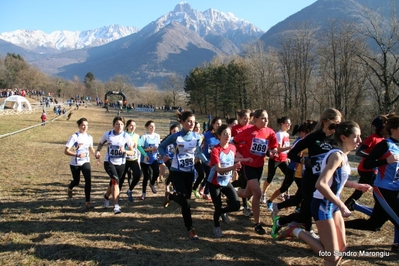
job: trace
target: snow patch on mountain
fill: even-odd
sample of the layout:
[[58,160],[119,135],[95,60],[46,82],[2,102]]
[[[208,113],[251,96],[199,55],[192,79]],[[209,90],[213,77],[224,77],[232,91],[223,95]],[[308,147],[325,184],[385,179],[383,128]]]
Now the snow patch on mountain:
[[98,46],[117,40],[121,38],[137,32],[141,29],[130,26],[110,25],[92,30],[80,31],[73,32],[64,30],[51,32],[49,35],[40,30],[16,30],[16,31],[0,33],[0,39],[14,44],[30,50],[35,50],[39,48],[49,48],[62,51],[80,49],[90,47]]

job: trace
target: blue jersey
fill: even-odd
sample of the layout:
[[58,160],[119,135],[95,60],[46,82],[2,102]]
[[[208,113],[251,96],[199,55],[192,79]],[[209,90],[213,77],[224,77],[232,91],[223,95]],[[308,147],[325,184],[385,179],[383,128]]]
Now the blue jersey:
[[[383,166],[378,167],[378,171],[377,176],[374,182],[374,185],[378,187],[386,189],[395,191],[399,191],[399,164],[398,162],[394,162],[394,163],[382,165]],[[399,155],[399,149],[397,145],[389,138],[386,141],[388,145],[388,151],[384,154],[383,158],[386,158],[393,154]]]
[[[142,135],[140,139],[140,143],[141,143],[143,149],[158,147],[160,143],[160,138],[159,134],[155,133],[151,134],[151,135],[147,133],[143,135]],[[149,159],[150,160],[146,161],[144,155],[141,155],[141,162],[144,163],[148,164],[152,164],[153,162],[158,160],[158,151],[156,150],[154,151],[148,151],[146,152]]]
[[209,161],[211,155],[212,149],[220,142],[216,137],[210,130],[203,135],[203,147],[202,149],[203,153]]

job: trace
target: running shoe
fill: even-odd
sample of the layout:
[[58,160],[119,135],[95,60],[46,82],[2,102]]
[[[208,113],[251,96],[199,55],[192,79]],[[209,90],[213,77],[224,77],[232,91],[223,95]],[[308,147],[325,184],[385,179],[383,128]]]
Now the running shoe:
[[106,194],[104,194],[104,208],[108,208],[110,204],[109,202],[109,198],[106,197]]
[[286,200],[288,196],[284,193],[283,193],[279,195],[278,199],[281,201],[285,201]]
[[272,218],[276,217],[279,211],[278,206],[276,203],[273,203],[272,206]]
[[309,233],[312,237],[316,239],[320,239],[318,235],[313,231],[315,230],[310,230]]
[[128,200],[131,202],[133,202],[133,199],[132,192],[129,188],[129,191],[128,189],[126,193],[128,196]]
[[85,205],[86,210],[93,209],[94,207],[94,205],[89,202],[86,202]]
[[301,226],[295,221],[288,224],[287,228],[280,232],[280,233],[277,238],[277,240],[284,240],[288,237],[294,238],[293,230],[297,228],[301,228]]
[[150,187],[153,193],[156,194],[157,192],[156,188],[155,187],[155,186],[150,184]]
[[214,227],[213,232],[215,236],[215,237],[220,238],[224,237],[223,236],[223,234],[221,228],[222,227]]
[[353,199],[352,198],[348,199],[345,203],[345,204],[350,211],[354,211],[354,206],[356,203],[357,202]]
[[230,219],[227,213],[222,213],[221,218],[223,222],[223,223],[228,224],[230,224]]
[[199,193],[200,195],[204,195],[204,193],[205,187],[204,187],[202,188],[201,188]]
[[71,190],[68,186],[67,191],[67,193],[69,198],[72,198],[73,194],[72,189]]
[[121,213],[121,209],[119,205],[117,203],[114,207],[114,214],[120,214]]
[[256,233],[260,235],[262,235],[266,234],[266,232],[264,228],[263,228],[261,224],[258,223],[257,225],[256,223],[254,228]]
[[204,199],[211,201],[212,199],[210,195],[208,194],[204,194],[203,196],[203,200]]
[[267,200],[266,199],[266,195],[264,194],[262,194],[261,198],[261,202],[265,204],[266,204]]
[[243,212],[246,217],[250,217],[253,216],[253,212],[247,207],[244,207],[243,210]]
[[192,228],[188,231],[188,235],[189,239],[194,240],[199,240],[199,238],[196,233],[194,228]]
[[165,192],[164,206],[165,208],[168,207],[170,201],[169,197],[170,193],[169,192]]
[[269,199],[266,204],[267,206],[267,210],[269,211],[273,211],[273,204]]
[[273,218],[273,224],[271,230],[271,235],[273,239],[276,239],[278,236],[278,232],[281,228],[281,226],[278,226],[277,223],[279,219],[279,217],[277,216]]
[[198,190],[192,190],[193,193],[196,199],[200,199],[201,195],[199,194]]
[[142,193],[141,198],[141,200],[144,200],[146,197],[146,193]]

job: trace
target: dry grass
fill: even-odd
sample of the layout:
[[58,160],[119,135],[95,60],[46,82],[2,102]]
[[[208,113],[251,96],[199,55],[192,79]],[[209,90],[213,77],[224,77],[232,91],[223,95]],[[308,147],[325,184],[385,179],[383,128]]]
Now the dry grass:
[[[231,214],[232,224],[222,226],[225,237],[221,239],[214,239],[212,232],[213,205],[205,200],[193,200],[192,205],[193,220],[201,241],[187,240],[182,218],[177,204],[172,202],[168,208],[163,208],[163,185],[158,185],[159,193],[153,194],[147,190],[148,198],[143,201],[137,199],[141,192],[140,186],[134,190],[135,202],[129,203],[125,194],[121,195],[122,214],[115,216],[111,209],[102,209],[102,196],[107,186],[108,179],[102,166],[92,164],[93,176],[92,200],[97,208],[89,212],[84,211],[84,197],[83,184],[75,188],[73,200],[66,197],[66,188],[71,179],[68,157],[63,154],[64,145],[71,134],[77,130],[75,122],[79,117],[86,116],[89,121],[89,132],[97,142],[103,132],[110,129],[115,113],[105,114],[104,109],[89,107],[74,111],[71,121],[67,121],[62,117],[44,127],[39,126],[24,132],[1,139],[3,169],[0,178],[0,229],[2,233],[0,240],[0,264],[5,265],[200,265],[309,265],[322,264],[322,259],[312,252],[305,243],[290,240],[279,242],[273,241],[270,235],[258,236],[253,230],[253,220],[243,216],[241,211]],[[348,234],[349,251],[389,251],[393,238],[393,226],[388,222],[379,233],[350,230]],[[0,134],[36,124],[40,122],[38,112],[21,116],[0,116]],[[161,136],[165,136],[173,114],[158,112],[153,114],[129,114],[126,118],[134,118],[138,125],[138,133],[144,132],[144,123],[151,118],[155,121]],[[345,257],[344,262],[349,265],[395,265],[398,258],[393,252],[389,257]],[[269,213],[262,207],[262,219],[268,231],[272,222]],[[277,187],[282,178],[277,176],[268,193],[272,193]],[[371,194],[361,198],[361,203],[372,205]],[[354,217],[363,216],[355,212]],[[292,210],[281,212],[286,215]],[[351,191],[344,191],[346,195]]]

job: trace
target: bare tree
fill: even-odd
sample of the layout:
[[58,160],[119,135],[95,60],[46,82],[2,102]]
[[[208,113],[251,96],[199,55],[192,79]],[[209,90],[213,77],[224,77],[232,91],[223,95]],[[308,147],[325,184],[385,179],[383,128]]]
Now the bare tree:
[[320,66],[319,70],[321,82],[320,98],[319,102],[324,101],[324,105],[333,106],[341,111],[345,117],[350,117],[352,118],[361,112],[361,101],[366,93],[364,89],[367,81],[364,69],[359,64],[357,54],[365,49],[365,44],[363,39],[359,37],[358,30],[355,24],[336,20],[329,21],[329,26],[321,35],[320,45],[318,51],[319,64]]
[[364,15],[366,21],[363,25],[361,32],[369,39],[371,44],[368,52],[360,53],[358,55],[362,62],[369,68],[376,79],[370,78],[368,79],[373,88],[377,100],[378,108],[380,113],[388,113],[394,110],[399,98],[399,19],[396,13],[397,7],[391,1],[391,14],[387,20],[381,12],[368,10]]
[[315,55],[316,57],[315,49],[316,45],[315,34],[316,30],[306,23],[298,26],[295,30],[286,31],[282,34],[280,43],[281,47],[278,51],[279,62],[282,78],[282,85],[284,101],[284,106],[285,110],[294,110],[296,115],[300,121],[306,120],[309,114],[308,107],[310,100],[308,97],[311,93],[311,79],[316,62]]
[[170,102],[171,105],[176,107],[180,106],[184,103],[182,102],[185,98],[184,87],[184,78],[181,76],[175,73],[171,75],[170,75],[167,79],[162,85],[163,88],[166,94],[165,96],[167,101],[164,102],[167,106],[166,102]]

